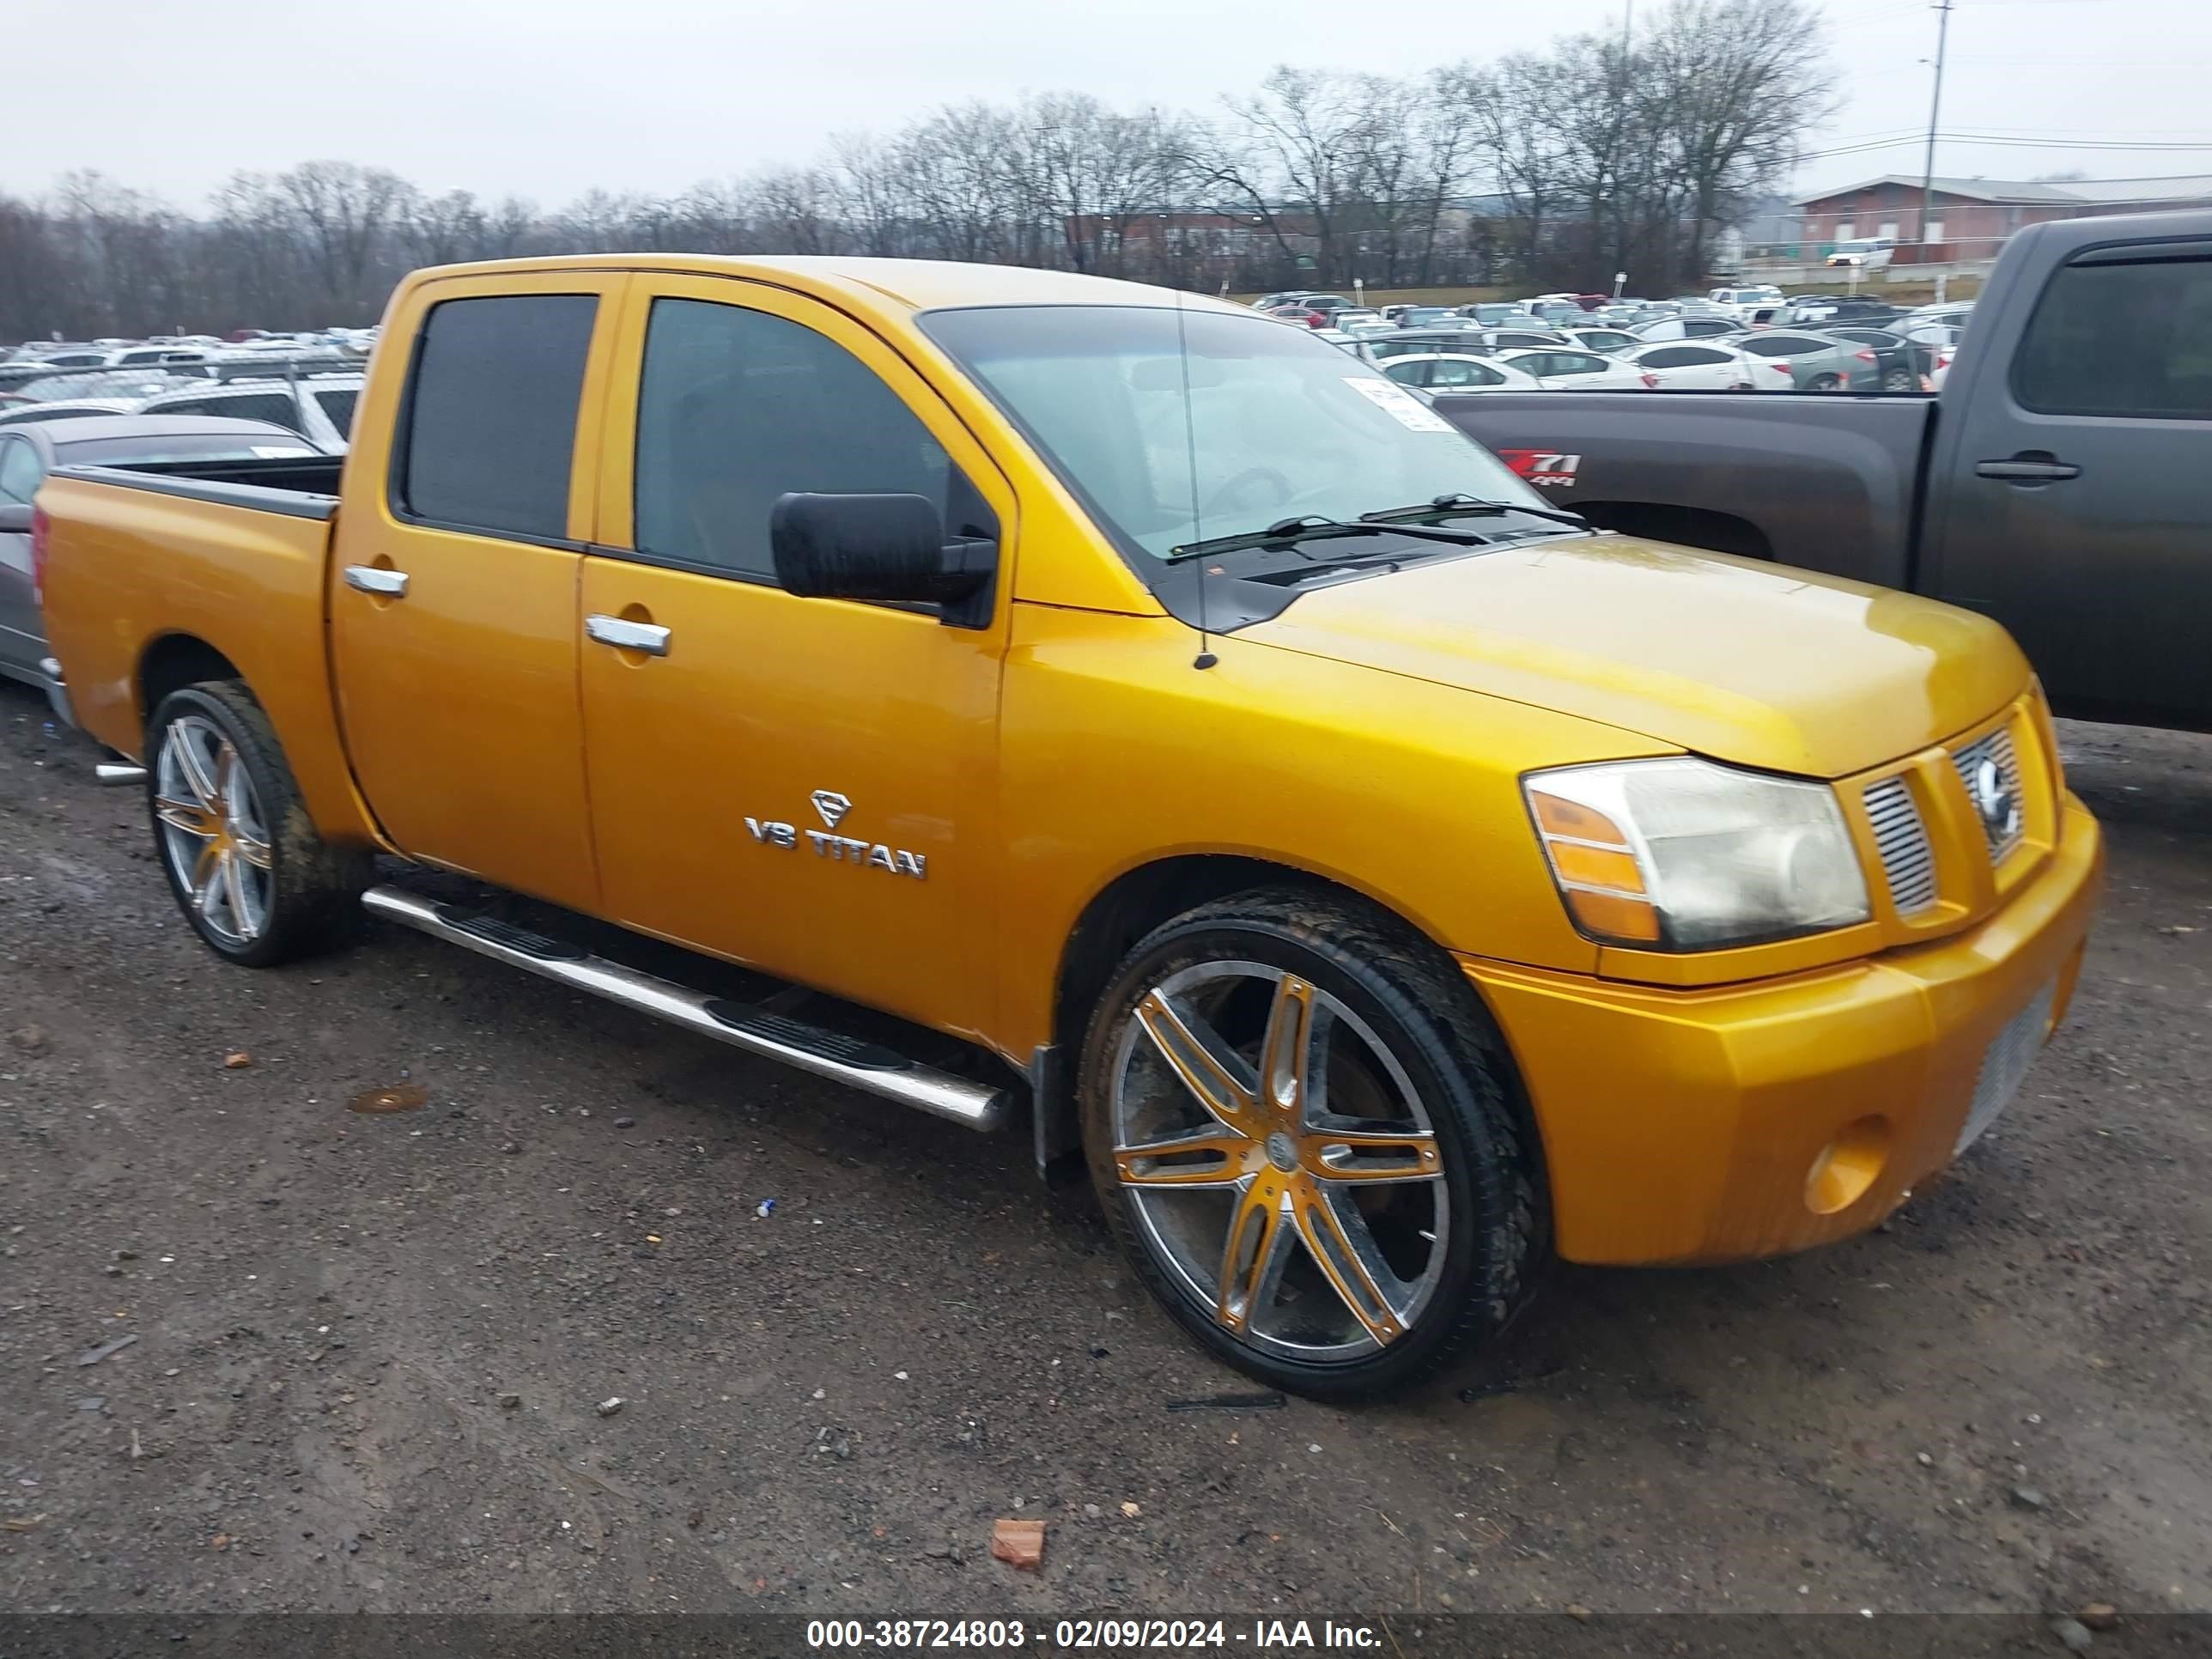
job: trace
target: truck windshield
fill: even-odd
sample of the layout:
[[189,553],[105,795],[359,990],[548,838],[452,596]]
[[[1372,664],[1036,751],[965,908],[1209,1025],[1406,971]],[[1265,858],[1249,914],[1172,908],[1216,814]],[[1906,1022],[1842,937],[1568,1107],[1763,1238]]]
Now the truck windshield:
[[1198,309],[1077,306],[969,308],[933,313],[921,319],[927,331],[1013,420],[1100,524],[1126,546],[1158,559],[1189,543],[1258,530],[1293,516],[1355,520],[1364,512],[1456,494],[1541,510],[1545,503],[1511,471],[1411,392],[1309,332],[1268,319]]

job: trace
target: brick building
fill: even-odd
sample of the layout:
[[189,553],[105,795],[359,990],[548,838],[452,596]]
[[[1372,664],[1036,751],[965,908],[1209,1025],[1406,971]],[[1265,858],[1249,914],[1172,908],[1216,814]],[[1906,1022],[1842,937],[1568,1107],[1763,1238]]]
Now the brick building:
[[2026,225],[2049,220],[2212,205],[2212,175],[2101,180],[2021,181],[1936,177],[1923,235],[1922,180],[1917,176],[1891,175],[1802,200],[1795,204],[1802,216],[1802,239],[1810,255],[1839,242],[1864,238],[1892,239],[1913,246],[1898,250],[1898,263],[1965,261],[1991,258],[2012,234]]

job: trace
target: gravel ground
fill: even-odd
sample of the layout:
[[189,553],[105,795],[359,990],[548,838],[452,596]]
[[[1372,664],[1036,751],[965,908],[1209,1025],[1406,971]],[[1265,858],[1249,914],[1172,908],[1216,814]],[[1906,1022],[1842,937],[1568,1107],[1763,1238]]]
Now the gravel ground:
[[[260,975],[218,966],[173,913],[132,792],[98,790],[88,747],[50,734],[32,695],[0,684],[0,1607],[21,1610],[1221,1612],[1507,1610],[2058,1612],[2101,1600],[2134,1613],[2212,1607],[2212,1340],[2205,1269],[2212,1253],[2212,738],[2069,726],[2072,779],[2112,834],[2111,890],[2071,1020],[1996,1133],[1879,1233],[1808,1256],[1723,1271],[1561,1272],[1544,1307],[1480,1366],[1385,1408],[1176,1409],[1171,1402],[1249,1389],[1178,1338],[1136,1291],[1085,1197],[1042,1194],[1018,1139],[988,1139],[813,1082],[394,928],[328,962]],[[987,1552],[995,1516],[1048,1522],[1042,1572],[1016,1575]],[[408,1082],[428,1093],[418,1111],[359,1115],[353,1096]]]

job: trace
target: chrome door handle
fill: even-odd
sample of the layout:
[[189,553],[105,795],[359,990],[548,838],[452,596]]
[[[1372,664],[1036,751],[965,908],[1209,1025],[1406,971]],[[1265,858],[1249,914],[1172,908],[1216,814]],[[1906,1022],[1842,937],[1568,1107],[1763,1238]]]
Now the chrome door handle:
[[655,656],[667,655],[671,629],[665,626],[635,622],[615,617],[593,613],[586,618],[586,633],[592,640],[623,649],[632,650]]
[[407,591],[410,579],[406,573],[382,568],[360,565],[350,565],[343,568],[344,580],[349,586],[368,593],[392,598],[404,597]]
[[2077,465],[2051,460],[2017,459],[2003,460],[1988,460],[1978,463],[1974,469],[1976,476],[1983,478],[2026,483],[2065,481],[2079,477],[2081,468]]

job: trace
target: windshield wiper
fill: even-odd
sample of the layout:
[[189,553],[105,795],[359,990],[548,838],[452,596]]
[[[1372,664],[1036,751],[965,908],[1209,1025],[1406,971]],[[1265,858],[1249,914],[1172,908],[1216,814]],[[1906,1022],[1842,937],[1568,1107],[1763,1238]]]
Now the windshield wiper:
[[1301,542],[1351,537],[1392,535],[1460,546],[1484,545],[1487,538],[1474,532],[1382,521],[1366,514],[1358,521],[1340,521],[1314,516],[1285,519],[1259,531],[1209,538],[1171,548],[1164,562],[1172,563],[1193,558],[1259,548],[1290,548]]
[[1451,517],[1500,515],[1515,512],[1585,529],[1590,526],[1583,516],[1562,510],[1486,500],[1464,494],[1449,494],[1432,498],[1430,501],[1359,514],[1360,522],[1389,525],[1430,525]]

